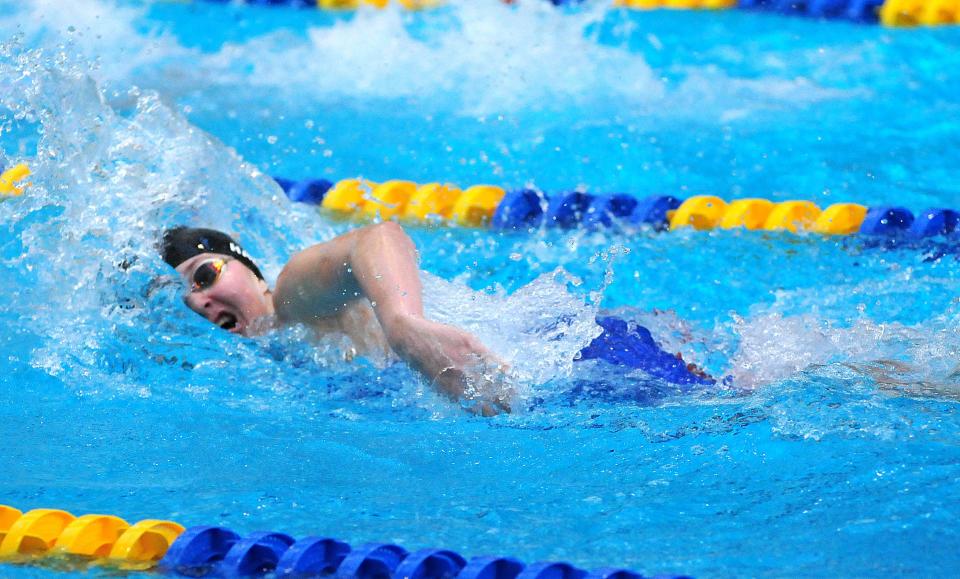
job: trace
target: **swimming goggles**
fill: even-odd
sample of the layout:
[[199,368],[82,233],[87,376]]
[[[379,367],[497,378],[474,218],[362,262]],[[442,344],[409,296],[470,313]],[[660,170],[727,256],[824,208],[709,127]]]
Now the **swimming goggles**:
[[213,258],[202,262],[194,271],[192,277],[190,287],[191,292],[200,292],[210,288],[218,281],[224,268],[229,260],[222,258]]

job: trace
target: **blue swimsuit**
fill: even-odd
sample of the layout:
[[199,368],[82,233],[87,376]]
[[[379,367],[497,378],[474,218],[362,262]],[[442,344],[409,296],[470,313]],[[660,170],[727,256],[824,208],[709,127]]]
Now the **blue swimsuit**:
[[653,376],[678,385],[707,385],[716,383],[715,379],[700,376],[691,372],[683,360],[663,350],[655,343],[648,329],[615,317],[598,317],[597,322],[605,331],[581,351],[581,359],[599,359],[618,366],[640,369]]

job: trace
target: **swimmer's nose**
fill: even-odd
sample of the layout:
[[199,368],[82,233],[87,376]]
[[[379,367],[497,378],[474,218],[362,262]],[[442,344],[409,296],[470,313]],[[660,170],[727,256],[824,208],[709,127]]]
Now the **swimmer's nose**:
[[207,319],[212,322],[213,322],[216,316],[216,310],[212,307],[213,303],[210,299],[203,298],[201,309],[200,313]]
[[194,311],[207,319],[211,319],[213,313],[211,310],[213,303],[208,297],[202,294],[192,293],[186,296],[185,300],[188,306]]

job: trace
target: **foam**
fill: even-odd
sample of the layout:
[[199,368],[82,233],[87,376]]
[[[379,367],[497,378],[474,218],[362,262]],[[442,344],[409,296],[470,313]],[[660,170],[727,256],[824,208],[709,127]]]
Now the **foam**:
[[[600,38],[598,30],[609,25],[610,13],[605,2],[590,3],[576,10],[559,10],[545,2],[523,2],[517,6],[455,0],[441,10],[412,13],[394,7],[384,10],[362,9],[354,17],[303,25],[303,29],[272,30],[227,43],[211,54],[179,40],[170,30],[150,19],[146,8],[115,4],[106,0],[82,0],[76,10],[62,11],[54,0],[30,0],[7,19],[0,19],[0,30],[20,31],[32,45],[59,47],[98,64],[88,74],[120,97],[133,84],[160,91],[165,98],[182,99],[198,90],[211,91],[239,106],[262,103],[263,90],[270,90],[275,106],[283,102],[291,109],[356,101],[397,101],[424,113],[446,112],[474,116],[533,113],[591,107],[620,112],[629,117],[694,116],[733,122],[755,110],[786,104],[803,107],[815,102],[864,96],[862,91],[822,86],[815,80],[819,69],[834,66],[824,58],[811,66],[807,77],[782,79],[782,67],[770,65],[749,77],[739,77],[710,61],[744,57],[741,51],[726,46],[714,50],[725,57],[678,69],[654,69],[641,51],[628,46],[632,28],[614,29],[612,38]],[[671,48],[672,40],[657,40],[658,51]],[[207,8],[227,12],[231,7]],[[259,16],[269,20],[269,10]]]
[[[283,94],[299,93],[301,100],[333,101],[361,97],[368,99],[415,99],[420,107],[434,108],[440,101],[443,110],[456,110],[472,116],[506,111],[566,108],[575,103],[597,100],[647,102],[662,96],[662,86],[643,59],[620,48],[597,45],[586,32],[602,17],[602,9],[569,15],[541,3],[524,3],[516,9],[494,3],[456,2],[439,14],[411,15],[400,10],[361,10],[354,19],[337,21],[332,27],[309,26],[303,41],[287,32],[270,33],[242,44],[229,44],[206,62],[214,68],[245,71],[242,79],[257,86],[278,88]],[[439,29],[429,29],[440,18],[445,19]],[[301,93],[308,86],[308,97]]]
[[957,379],[957,362],[960,349],[960,335],[951,319],[956,316],[939,316],[922,325],[910,326],[899,323],[884,323],[865,318],[855,318],[847,322],[835,321],[811,314],[787,316],[777,312],[769,312],[745,318],[735,317],[734,327],[739,343],[729,362],[733,384],[742,389],[777,388],[785,381],[820,367],[845,367],[878,385],[908,395],[930,395],[934,393],[950,398],[960,396],[960,383]]
[[509,295],[474,291],[461,283],[449,282],[428,273],[424,273],[425,306],[428,316],[442,322],[460,325],[474,334],[513,368],[512,374],[522,383],[529,385],[542,384],[554,379],[569,376],[576,354],[601,332],[595,321],[597,308],[567,290],[570,275],[559,269],[542,275]]
[[[241,234],[241,238],[274,276],[290,248],[332,235],[330,228],[317,222],[306,209],[290,206],[273,180],[245,162],[211,136],[198,130],[149,91],[134,97],[136,107],[127,115],[112,108],[86,67],[41,50],[25,51],[15,45],[0,46],[0,78],[13,79],[0,94],[0,106],[36,133],[35,151],[18,151],[17,160],[26,160],[34,171],[30,193],[0,207],[3,222],[11,224],[10,236],[4,246],[5,262],[18,284],[33,288],[11,307],[43,343],[32,351],[33,365],[76,385],[109,383],[120,390],[140,391],[139,378],[151,371],[118,360],[139,358],[135,344],[143,342],[142,327],[155,327],[162,335],[187,319],[176,291],[153,292],[157,275],[170,272],[154,250],[163,228],[176,223],[202,224]],[[282,208],[285,229],[275,229]]]

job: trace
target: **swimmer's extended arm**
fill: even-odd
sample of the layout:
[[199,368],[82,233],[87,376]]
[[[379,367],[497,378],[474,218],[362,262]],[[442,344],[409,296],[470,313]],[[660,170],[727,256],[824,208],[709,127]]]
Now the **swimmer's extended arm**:
[[[369,299],[391,347],[398,355],[431,380],[436,382],[445,393],[457,399],[464,397],[468,381],[469,367],[493,357],[473,335],[462,330],[425,319],[423,313],[422,290],[415,246],[399,225],[391,221],[354,230],[325,243],[316,245],[294,255],[279,276],[274,295],[274,306],[281,321],[309,323],[341,313],[352,302],[361,298]],[[506,403],[498,400],[499,407],[506,408]],[[492,413],[492,408],[483,408],[484,413]]]

